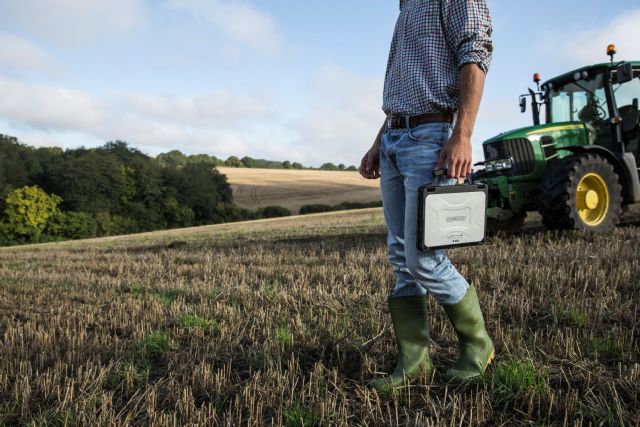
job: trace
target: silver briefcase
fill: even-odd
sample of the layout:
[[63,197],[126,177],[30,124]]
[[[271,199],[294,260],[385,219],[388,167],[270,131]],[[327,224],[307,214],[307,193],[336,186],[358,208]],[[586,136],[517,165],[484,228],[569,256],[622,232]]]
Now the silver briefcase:
[[451,185],[438,185],[441,179],[446,176],[446,170],[433,171],[434,182],[423,185],[418,191],[418,249],[425,251],[430,250],[482,244],[485,240],[487,219],[486,214],[488,199],[488,192],[485,184],[474,184],[467,181],[463,184]]

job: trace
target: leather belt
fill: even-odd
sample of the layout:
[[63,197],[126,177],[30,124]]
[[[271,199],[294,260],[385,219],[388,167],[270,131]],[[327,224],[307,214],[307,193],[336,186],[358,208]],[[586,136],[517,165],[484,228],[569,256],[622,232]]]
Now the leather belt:
[[397,115],[393,114],[387,116],[387,128],[391,129],[412,128],[426,123],[441,122],[453,123],[454,114],[450,112],[438,112],[436,113],[428,113],[420,115],[410,116]]

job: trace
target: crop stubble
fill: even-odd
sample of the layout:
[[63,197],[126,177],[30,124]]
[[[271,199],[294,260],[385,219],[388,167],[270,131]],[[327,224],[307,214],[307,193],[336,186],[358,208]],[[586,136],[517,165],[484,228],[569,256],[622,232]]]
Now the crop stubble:
[[489,328],[499,353],[485,380],[466,387],[445,386],[439,376],[455,357],[455,338],[442,310],[431,300],[432,355],[440,373],[391,396],[378,396],[364,386],[373,375],[393,367],[395,352],[385,301],[393,278],[385,254],[384,228],[379,209],[213,227],[0,251],[0,425],[39,423],[43,425],[187,425],[492,425],[521,423],[563,425],[636,425],[640,423],[638,393],[640,377],[638,327],[640,229],[622,226],[609,235],[529,233],[511,238],[494,238],[485,246],[452,250],[449,255],[464,274],[475,279]]

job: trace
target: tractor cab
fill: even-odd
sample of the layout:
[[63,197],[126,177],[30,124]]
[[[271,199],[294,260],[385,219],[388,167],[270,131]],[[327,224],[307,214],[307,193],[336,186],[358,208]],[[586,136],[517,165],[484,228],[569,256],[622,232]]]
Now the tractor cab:
[[516,231],[521,227],[527,211],[539,210],[545,226],[552,229],[573,228],[596,232],[609,230],[618,223],[623,204],[640,203],[640,181],[638,165],[640,161],[640,61],[614,61],[615,45],[610,45],[607,50],[611,62],[582,67],[541,83],[540,75],[533,75],[537,90],[529,89],[527,94],[520,96],[520,110],[525,113],[530,104],[533,126],[506,132],[484,142],[485,161],[480,163],[484,168],[473,176],[488,185],[490,197],[488,214],[490,230]]
[[604,147],[614,153],[630,152],[634,154],[636,161],[640,161],[640,126],[639,100],[640,96],[640,62],[625,62],[619,65],[602,64],[581,68],[551,80],[542,85],[542,91],[535,93],[537,107],[533,108],[534,122],[539,121],[542,106],[545,111],[546,123],[582,122],[586,128],[589,144]]

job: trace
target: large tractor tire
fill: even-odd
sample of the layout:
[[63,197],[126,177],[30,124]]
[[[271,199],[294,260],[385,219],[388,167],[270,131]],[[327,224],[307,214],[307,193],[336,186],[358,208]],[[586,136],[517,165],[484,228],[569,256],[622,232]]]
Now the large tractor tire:
[[511,235],[520,233],[522,230],[526,216],[526,212],[521,212],[508,219],[504,220],[500,220],[489,218],[487,222],[487,232],[492,235],[499,234]]
[[540,189],[539,210],[544,225],[549,229],[575,229],[597,233],[610,231],[619,223],[622,210],[622,190],[618,176],[615,172],[613,166],[600,156],[589,154],[573,156],[552,162],[544,176]]

